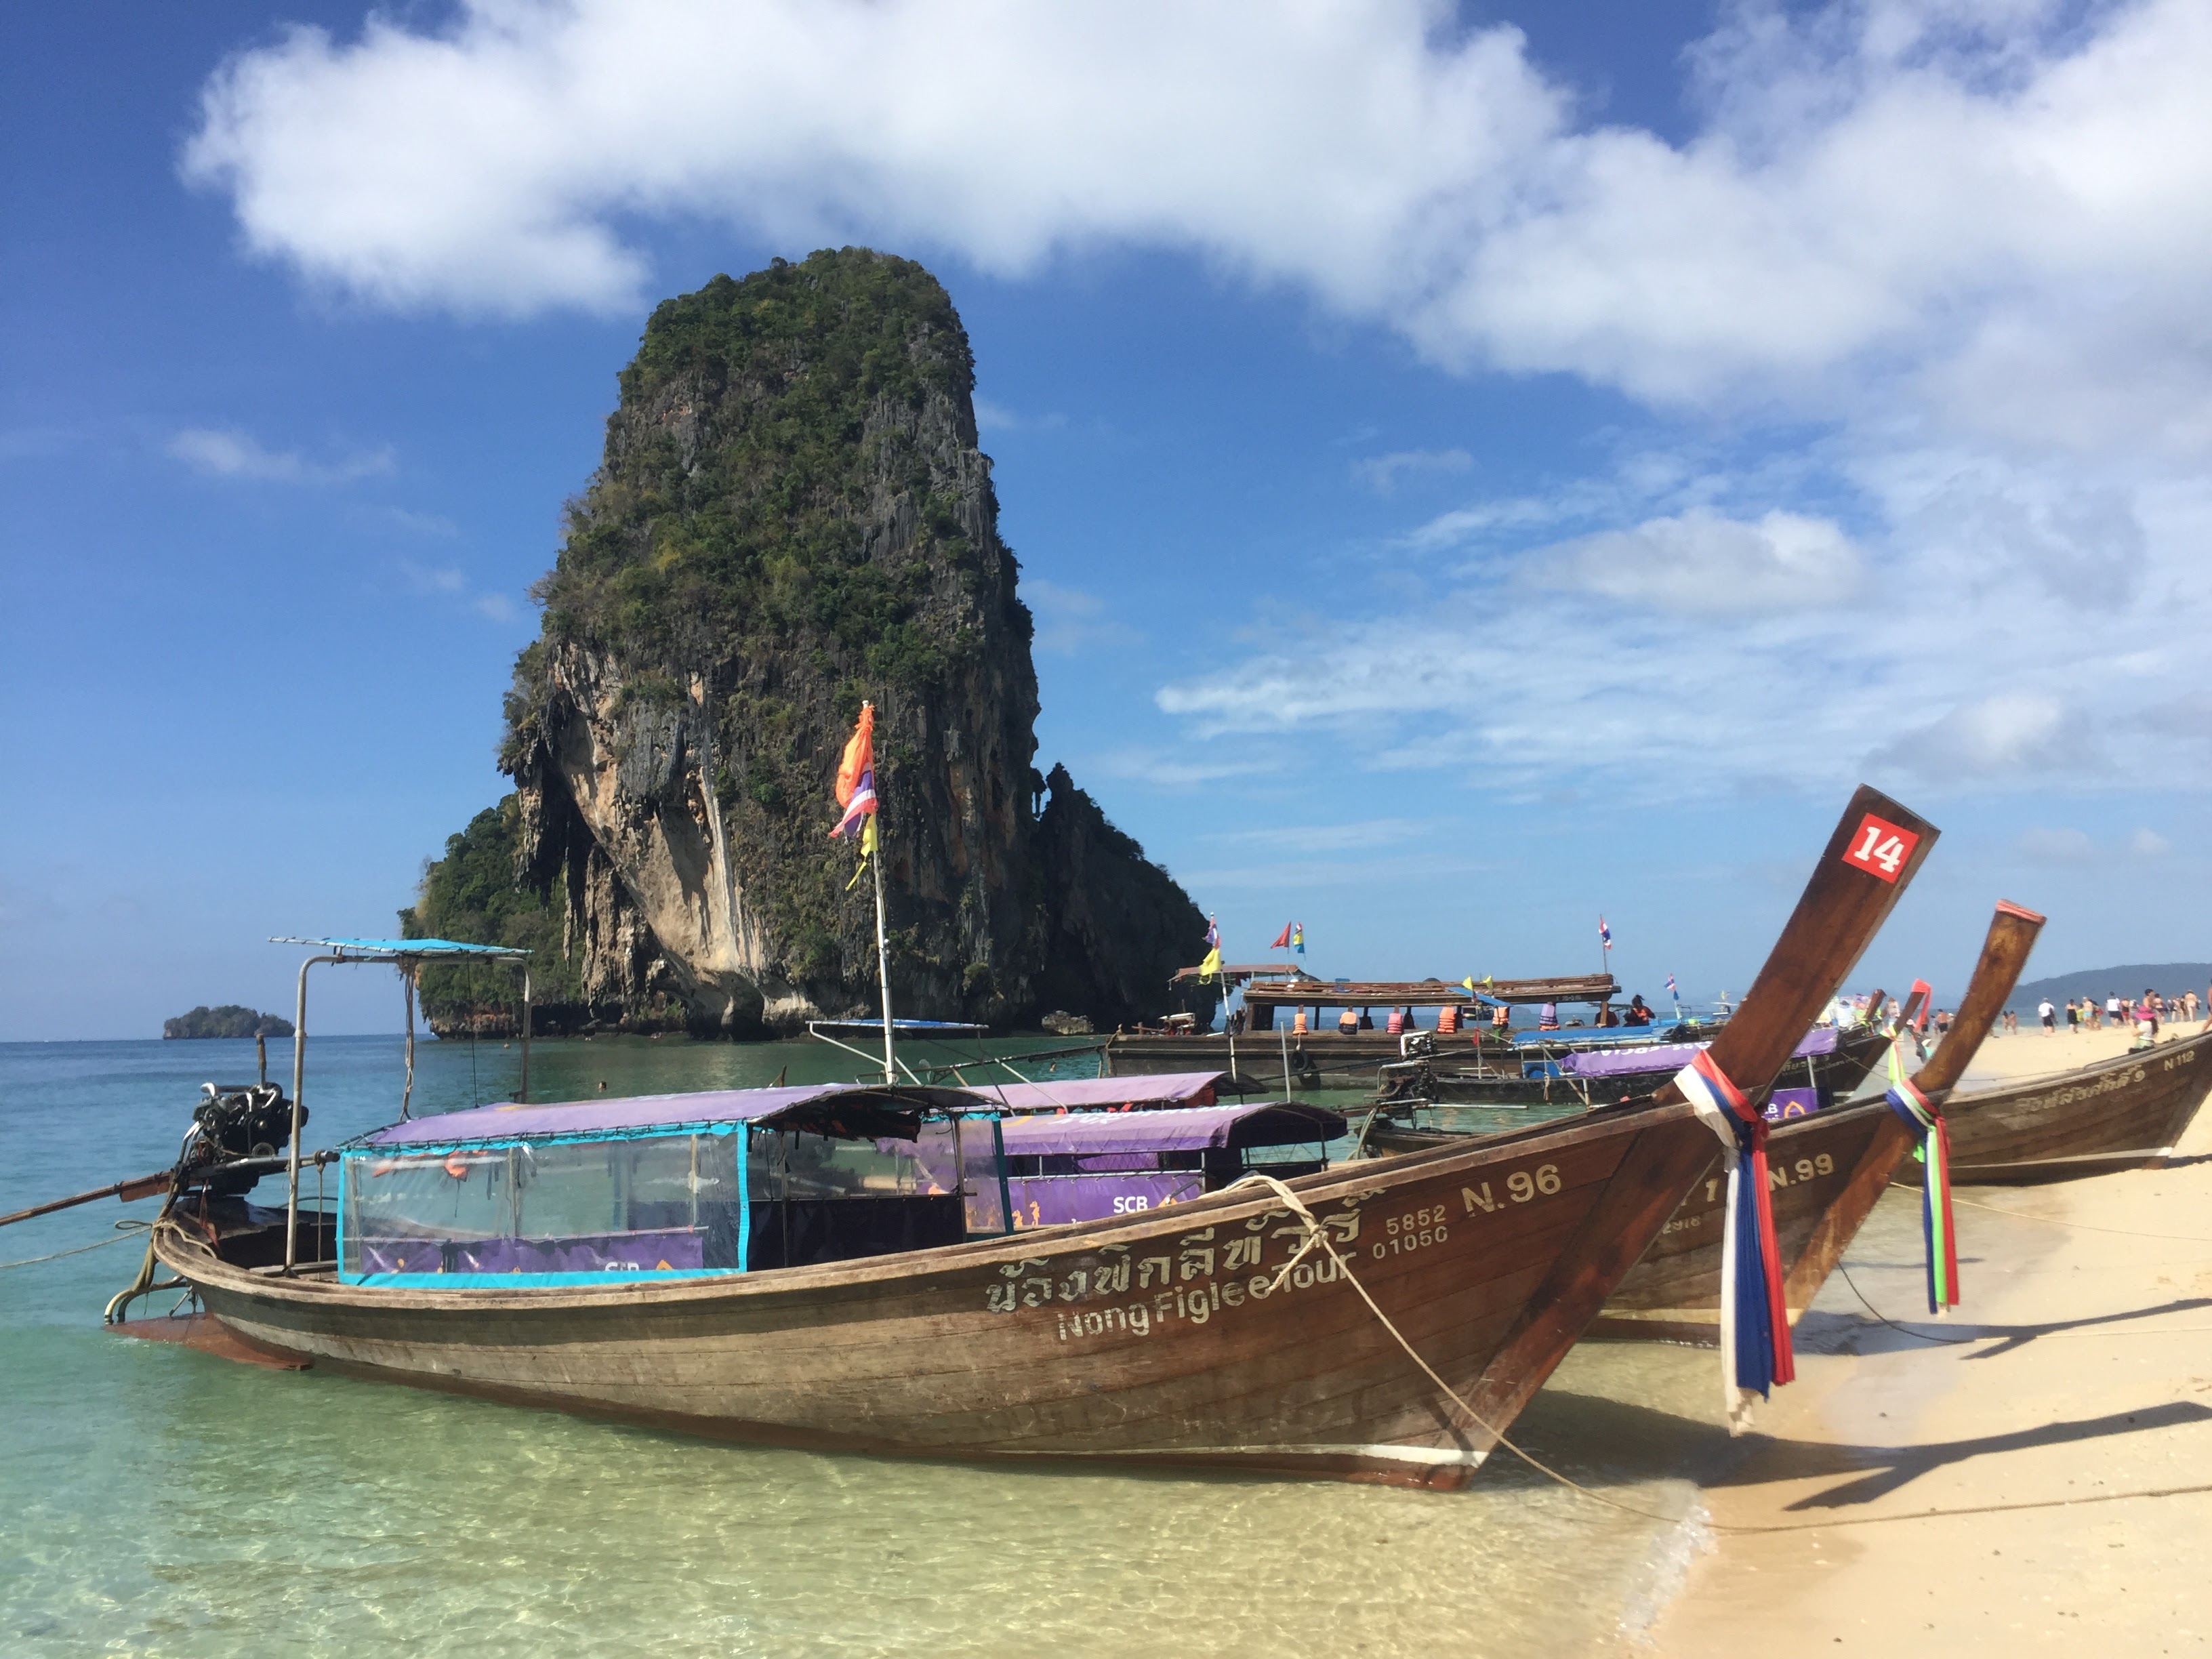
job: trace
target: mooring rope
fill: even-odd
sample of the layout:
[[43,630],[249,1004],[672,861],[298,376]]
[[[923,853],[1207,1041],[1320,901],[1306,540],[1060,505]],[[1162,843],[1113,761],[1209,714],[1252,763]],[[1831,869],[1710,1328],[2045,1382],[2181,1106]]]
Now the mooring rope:
[[1977,1340],[1989,1340],[1983,1337],[1948,1338],[1917,1331],[1882,1314],[1872,1304],[1851,1277],[1847,1264],[1839,1260],[1837,1265],[1845,1281],[1865,1309],[1876,1321],[1909,1336],[1930,1343],[1951,1346],[1970,1345]]
[[87,1244],[39,1256],[0,1263],[0,1272],[55,1261],[123,1242],[149,1228],[149,1223],[125,1219],[114,1224],[118,1231],[114,1236]]
[[2212,1237],[2165,1234],[2099,1226],[1954,1198],[1954,1203],[2019,1219],[2039,1222],[2048,1224],[2118,1236],[2172,1242],[2212,1243]]
[[[1430,1365],[1376,1302],[1312,1212],[1278,1179],[1255,1170],[1222,1191],[1254,1184],[1269,1188],[1304,1227],[1307,1239],[1277,1275],[1270,1290],[1278,1289],[1318,1243],[1335,1263],[1340,1274],[1412,1361],[1472,1422],[1538,1474],[1590,1501],[1626,1514],[1671,1527],[1693,1520],[1693,1511],[1669,1516],[1613,1498],[1585,1486],[1542,1462],[1486,1421]],[[2072,1498],[1922,1510],[1908,1514],[1849,1516],[1821,1521],[1759,1524],[1724,1523],[1705,1517],[1704,1524],[1715,1533],[1738,1536],[1824,1530],[1838,1527],[2067,1507],[2076,1504],[2174,1497],[2212,1492],[2212,1483]]]

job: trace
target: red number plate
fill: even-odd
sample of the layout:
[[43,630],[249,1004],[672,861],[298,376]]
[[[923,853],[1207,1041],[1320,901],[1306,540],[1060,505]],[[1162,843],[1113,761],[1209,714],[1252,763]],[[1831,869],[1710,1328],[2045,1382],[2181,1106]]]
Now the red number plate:
[[1862,819],[1844,856],[1845,862],[1869,872],[1886,882],[1895,883],[1917,843],[1918,834],[1895,825],[1869,812]]

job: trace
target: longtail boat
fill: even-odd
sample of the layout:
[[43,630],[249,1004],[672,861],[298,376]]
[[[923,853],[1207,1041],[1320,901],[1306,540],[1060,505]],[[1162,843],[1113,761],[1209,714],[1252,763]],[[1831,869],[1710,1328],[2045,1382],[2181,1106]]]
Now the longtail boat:
[[[2073,1070],[1995,1087],[1954,1093],[1946,1111],[1951,1122],[1952,1177],[1960,1184],[2027,1184],[2157,1165],[2172,1154],[2212,1088],[2212,1031],[2139,1049]],[[1917,1172],[1907,1164],[1899,1179],[1915,1182]]]
[[[1781,1120],[1768,1141],[1769,1190],[1789,1316],[1793,1325],[1828,1277],[1889,1182],[1916,1166],[1908,1158],[1914,1134],[1886,1101],[1879,1099]],[[1589,1332],[1595,1337],[1715,1344],[1718,1339],[1724,1228],[1723,1182],[1718,1161],[1683,1200],[1645,1256],[1625,1277]],[[1948,1121],[1954,1146],[1971,1117],[1971,1099],[1953,1091],[2008,998],[2045,919],[2014,904],[1999,904],[1950,1030],[1911,1081]]]
[[[1406,1120],[1431,1107],[1549,1108],[1556,1114],[1648,1095],[1678,1072],[1710,1040],[1679,1029],[1658,1038],[1592,1048],[1547,1051],[1522,1061],[1517,1070],[1453,1071],[1428,1060],[1384,1067],[1376,1101],[1380,1114],[1369,1130],[1366,1146],[1376,1152],[1409,1151],[1437,1144],[1450,1129],[1421,1127]],[[1775,1086],[1808,1089],[1823,1103],[1846,1098],[1858,1087],[1888,1044],[1887,1030],[1863,1025],[1816,1028],[1801,1040]]]
[[[965,1165],[967,1139],[1004,1132],[996,1108],[976,1093],[885,1084],[477,1109],[394,1125],[341,1148],[336,1226],[313,1225],[314,1260],[296,1260],[297,1235],[222,1195],[220,1165],[195,1186],[180,1178],[152,1232],[150,1258],[189,1288],[228,1340],[265,1358],[763,1443],[928,1456],[1213,1467],[1443,1487],[1463,1485],[1711,1161],[1712,1132],[1678,1090],[1525,1133],[1207,1194],[1161,1210],[963,1241],[968,1193],[931,1190],[924,1136]],[[1838,825],[1774,951],[1710,1057],[1729,1077],[1770,1079],[1877,930],[1936,836],[1933,828],[1876,792],[1862,787]]]

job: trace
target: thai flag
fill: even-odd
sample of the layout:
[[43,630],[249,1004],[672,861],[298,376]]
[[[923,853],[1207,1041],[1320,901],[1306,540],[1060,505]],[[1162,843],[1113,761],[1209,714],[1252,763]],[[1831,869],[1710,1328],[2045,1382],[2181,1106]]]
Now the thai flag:
[[1675,978],[1670,972],[1666,980],[1666,988],[1671,998],[1679,1000],[1679,993]]
[[1608,951],[1612,947],[1613,941],[1609,928],[1601,914],[1599,920],[1599,930],[1603,949]]
[[878,803],[873,784],[872,769],[871,766],[860,773],[851,797],[846,805],[843,816],[832,834],[838,836],[848,836],[858,833],[866,817],[876,811]]
[[831,835],[836,837],[857,834],[864,821],[877,811],[878,805],[872,775],[872,731],[874,722],[872,703],[863,703],[854,732],[844,749],[835,785],[835,798],[843,813]]
[[1220,941],[1216,918],[1212,915],[1208,915],[1208,924],[1204,941],[1208,946],[1218,949]]

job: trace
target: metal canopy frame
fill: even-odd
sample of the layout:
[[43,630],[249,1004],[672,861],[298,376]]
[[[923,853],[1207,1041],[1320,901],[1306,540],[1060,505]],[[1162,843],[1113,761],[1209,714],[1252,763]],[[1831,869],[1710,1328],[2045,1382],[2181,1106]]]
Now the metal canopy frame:
[[390,940],[271,936],[270,942],[313,946],[326,953],[308,957],[301,965],[296,988],[290,1135],[287,1164],[288,1189],[283,1273],[289,1277],[297,1267],[296,1227],[299,1196],[308,969],[320,963],[384,963],[398,967],[402,975],[405,1008],[405,1071],[401,1111],[403,1120],[407,1116],[414,1073],[416,975],[423,962],[474,958],[505,961],[520,967],[522,977],[521,1076],[516,1099],[526,1103],[528,1091],[532,996],[528,949],[432,939]]

